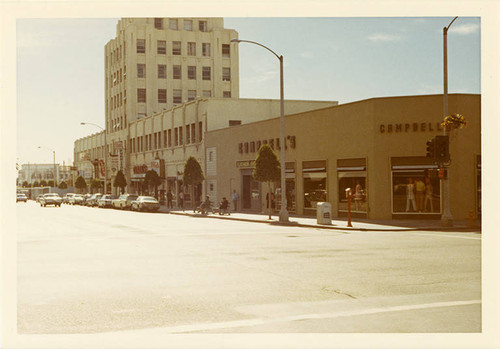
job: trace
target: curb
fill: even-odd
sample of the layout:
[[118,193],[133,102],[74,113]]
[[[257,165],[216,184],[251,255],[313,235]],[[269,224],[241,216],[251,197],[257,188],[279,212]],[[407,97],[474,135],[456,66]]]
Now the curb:
[[326,230],[358,231],[378,231],[382,232],[387,231],[399,232],[410,231],[439,231],[444,232],[449,231],[458,232],[456,231],[465,232],[474,232],[481,234],[481,227],[429,227],[407,228],[367,228],[345,227],[326,225],[319,225],[307,224],[296,222],[281,223],[278,221],[273,221],[259,220],[236,217],[230,217],[215,215],[204,215],[185,212],[167,211],[161,211],[159,212],[171,214],[187,216],[195,218],[209,218],[216,219],[237,221],[266,224],[280,226],[298,227],[309,228],[314,228]]

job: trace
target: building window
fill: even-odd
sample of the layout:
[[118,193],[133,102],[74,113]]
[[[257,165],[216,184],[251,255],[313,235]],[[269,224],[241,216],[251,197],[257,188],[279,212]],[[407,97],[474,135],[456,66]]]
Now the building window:
[[166,65],[158,65],[158,78],[165,79],[167,77],[166,70]]
[[204,56],[209,57],[210,55],[210,45],[211,47],[210,43],[202,43],[202,56]]
[[348,200],[346,196],[346,189],[351,188],[353,197],[351,201],[352,205],[352,210],[355,212],[359,212],[366,213],[368,208],[366,178],[367,178],[366,167],[366,159],[362,158],[358,159],[341,159],[337,160],[338,190],[338,207],[339,211],[348,211]]
[[146,103],[146,89],[139,88],[138,90],[137,88],[137,102],[140,103]]
[[203,67],[202,74],[202,79],[205,80],[211,80],[211,67]]
[[224,67],[223,68],[222,80],[225,81],[230,81],[231,79],[231,73],[230,68]]
[[163,19],[161,18],[155,18],[154,21],[154,27],[157,29],[163,29]]
[[242,123],[242,121],[240,120],[229,120],[229,126],[234,126],[241,125]]
[[209,97],[213,96],[211,94],[211,90],[203,90],[203,97]]
[[179,145],[183,145],[183,128],[181,127],[179,127]]
[[196,134],[195,123],[192,123],[191,126],[191,137],[192,143],[195,143],[196,141]]
[[199,21],[199,30],[203,32],[206,32],[207,30],[207,21]]
[[137,47],[137,53],[145,53],[145,39],[137,39],[136,43]]
[[173,79],[181,79],[181,66],[179,65],[174,65],[173,68]]
[[190,144],[190,125],[186,125],[186,144]]
[[164,40],[158,40],[157,43],[157,54],[166,54],[166,41]]
[[158,102],[161,103],[167,103],[167,90],[165,89],[158,89]]
[[201,121],[199,123],[199,133],[198,142],[201,142],[203,138],[203,125]]
[[193,25],[192,27],[193,21],[191,20],[186,20],[185,18],[184,23],[184,30],[191,31],[193,30]]
[[316,209],[318,202],[326,202],[328,198],[326,187],[327,176],[326,167],[326,161],[304,161],[302,166],[303,170],[304,205],[304,209]]
[[395,214],[418,213],[439,214],[441,210],[440,205],[440,182],[437,172],[437,166],[430,163],[429,159],[425,157],[412,157],[400,158],[396,157],[391,159],[392,175],[392,212]]
[[192,56],[196,56],[196,43],[194,42],[188,42],[187,45],[187,55]]
[[196,66],[188,66],[188,79],[193,80],[197,79],[196,78]]
[[179,144],[178,128],[174,128],[174,146],[178,146]]
[[230,57],[230,45],[228,44],[222,44],[222,57]]
[[188,90],[188,101],[191,101],[196,99],[196,90]]
[[178,20],[176,19],[169,19],[169,28],[173,30],[178,30]]
[[181,42],[179,41],[173,41],[172,44],[172,55],[181,55]]
[[174,104],[178,104],[182,103],[182,90],[178,89],[174,89],[173,92],[173,102]]
[[164,130],[163,133],[163,147],[166,148],[168,144],[167,141],[167,130]]
[[173,130],[169,129],[168,132],[168,147],[172,147],[172,133],[171,131]]
[[231,91],[223,91],[223,98],[231,98]]
[[145,78],[145,74],[146,66],[145,64],[137,64],[137,77],[140,78]]

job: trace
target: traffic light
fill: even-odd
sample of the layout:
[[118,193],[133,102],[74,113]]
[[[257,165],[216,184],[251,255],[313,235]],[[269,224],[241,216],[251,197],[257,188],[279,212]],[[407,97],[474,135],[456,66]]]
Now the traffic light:
[[426,157],[430,158],[434,160],[435,158],[435,138],[431,139],[426,142],[426,148],[427,154],[426,152]]
[[445,163],[450,161],[449,146],[449,137],[447,136],[442,135],[440,136],[436,136],[435,139],[435,158],[438,163]]

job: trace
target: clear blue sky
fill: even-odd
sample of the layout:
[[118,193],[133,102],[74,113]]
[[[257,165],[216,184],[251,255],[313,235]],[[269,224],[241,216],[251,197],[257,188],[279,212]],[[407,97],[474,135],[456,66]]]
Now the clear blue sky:
[[[240,38],[260,42],[284,57],[285,99],[333,100],[345,103],[375,97],[443,93],[443,43],[442,30],[454,17],[384,18],[331,18],[225,18],[225,27],[237,30]],[[73,141],[99,130],[91,126],[81,126],[80,121],[86,121],[104,125],[104,45],[115,36],[118,18],[108,19],[17,19],[17,157],[21,163],[52,163],[52,151],[37,148],[43,146],[56,151],[56,163],[73,162]],[[448,34],[449,93],[481,93],[480,17],[460,17],[453,24]],[[240,98],[279,98],[279,62],[273,55],[258,46],[240,43]]]

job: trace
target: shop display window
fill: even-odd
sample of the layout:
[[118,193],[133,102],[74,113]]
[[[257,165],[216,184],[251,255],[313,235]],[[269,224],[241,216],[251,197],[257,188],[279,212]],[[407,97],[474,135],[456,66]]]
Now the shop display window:
[[351,209],[352,211],[363,212],[367,212],[368,205],[366,185],[366,173],[367,172],[363,171],[358,172],[338,172],[339,198],[338,207],[339,211],[347,211],[348,207],[348,200],[346,196],[346,189],[350,188],[352,190]]
[[392,171],[392,197],[393,213],[420,213],[439,214],[441,210],[440,203],[440,182],[435,169],[428,169]]
[[307,161],[303,163],[303,176],[304,198],[304,209],[316,209],[318,202],[325,202],[328,200],[327,189],[327,182],[326,161]]

